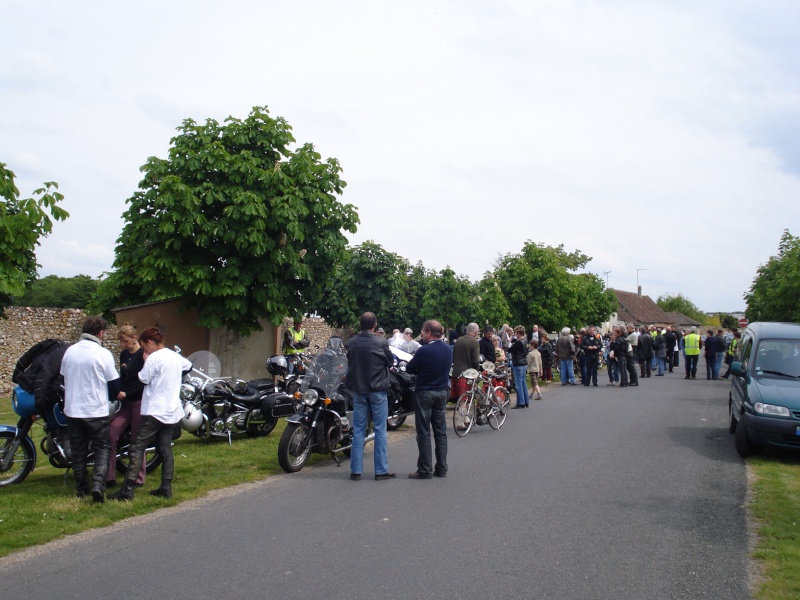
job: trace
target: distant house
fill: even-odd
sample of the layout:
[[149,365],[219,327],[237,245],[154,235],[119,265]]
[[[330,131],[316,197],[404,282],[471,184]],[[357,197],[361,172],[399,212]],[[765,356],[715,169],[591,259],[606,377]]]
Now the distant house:
[[608,324],[608,328],[631,324],[636,325],[673,325],[673,319],[664,311],[648,296],[642,295],[640,286],[638,293],[611,289],[618,301],[617,311],[611,315]]
[[687,329],[691,327],[700,327],[702,324],[694,319],[678,312],[666,312],[670,320],[669,323],[681,329]]

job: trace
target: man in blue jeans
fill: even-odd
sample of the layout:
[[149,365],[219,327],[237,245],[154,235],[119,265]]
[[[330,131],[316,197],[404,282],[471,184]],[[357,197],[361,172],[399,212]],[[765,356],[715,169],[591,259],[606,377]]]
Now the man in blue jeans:
[[[448,392],[449,374],[453,358],[452,350],[442,339],[444,329],[438,321],[430,320],[424,323],[422,330],[423,344],[407,364],[407,372],[416,375],[416,394],[415,425],[419,456],[417,463],[417,470],[407,475],[411,479],[431,479],[434,475],[438,477],[447,477],[447,440],[445,415]],[[435,469],[432,464],[430,428],[433,432],[436,460]]]
[[376,335],[377,319],[374,313],[366,312],[361,315],[360,322],[361,331],[349,340],[347,346],[348,363],[347,386],[354,394],[354,436],[351,452],[350,464],[352,480],[360,480],[362,475],[364,442],[368,422],[371,416],[375,431],[374,459],[375,480],[381,481],[395,478],[395,473],[388,472],[387,434],[389,371],[393,358],[388,346],[388,342],[383,335]]

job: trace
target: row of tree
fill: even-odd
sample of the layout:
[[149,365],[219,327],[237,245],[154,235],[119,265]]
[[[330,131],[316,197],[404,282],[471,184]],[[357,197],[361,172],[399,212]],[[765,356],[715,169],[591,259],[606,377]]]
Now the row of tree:
[[[56,204],[62,200],[54,181],[35,191],[36,198],[20,199],[13,173],[0,162],[0,311],[16,297],[32,303],[82,307],[90,294],[89,311],[106,313],[114,307],[180,297],[185,307],[197,309],[201,327],[225,326],[243,336],[259,328],[262,318],[277,324],[287,315],[317,313],[336,325],[353,326],[362,310],[374,310],[385,327],[419,326],[426,318],[436,318],[449,327],[459,327],[469,322],[538,324],[551,332],[559,327],[601,323],[616,309],[616,299],[596,274],[580,273],[592,259],[579,251],[572,252],[527,241],[519,252],[502,255],[478,283],[447,268],[438,272],[408,261],[371,241],[349,248],[344,232],[355,232],[359,221],[355,206],[338,202],[345,185],[337,159],[323,160],[310,143],[290,150],[295,140],[285,119],[270,117],[266,107],[255,107],[246,119],[227,118],[223,125],[211,118],[201,125],[188,118],[181,124],[165,159],[150,157],[141,169],[144,175],[123,216],[125,224],[117,243],[113,271],[99,282],[85,276],[36,280],[35,246],[52,230],[52,220],[63,220],[69,215]],[[797,293],[800,289],[800,241],[785,231],[778,254],[760,269],[747,296],[749,319],[798,320]],[[701,311],[680,294],[659,298],[659,304],[700,320]]]

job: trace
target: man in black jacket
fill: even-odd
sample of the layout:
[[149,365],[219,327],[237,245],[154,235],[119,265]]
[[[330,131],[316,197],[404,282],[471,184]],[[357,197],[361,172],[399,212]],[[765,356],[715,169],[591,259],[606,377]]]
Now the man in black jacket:
[[640,367],[640,378],[651,377],[651,363],[654,355],[653,342],[653,338],[645,326],[640,327],[640,334],[637,346],[637,357]]
[[479,350],[481,355],[483,355],[485,361],[489,361],[493,363],[496,361],[495,354],[494,345],[492,340],[494,335],[494,330],[490,325],[484,328],[483,336],[479,341]]
[[675,333],[675,328],[672,326],[668,326],[664,337],[666,344],[666,362],[669,372],[673,372],[674,366],[674,357],[677,341],[677,337]]
[[347,386],[354,394],[354,436],[351,452],[350,463],[352,480],[360,480],[362,475],[364,442],[368,422],[371,416],[374,427],[375,436],[374,457],[375,480],[383,480],[395,478],[395,474],[388,471],[387,433],[389,370],[393,360],[386,337],[374,334],[377,324],[377,319],[374,313],[364,312],[360,319],[360,333],[349,339],[347,346],[348,365]]

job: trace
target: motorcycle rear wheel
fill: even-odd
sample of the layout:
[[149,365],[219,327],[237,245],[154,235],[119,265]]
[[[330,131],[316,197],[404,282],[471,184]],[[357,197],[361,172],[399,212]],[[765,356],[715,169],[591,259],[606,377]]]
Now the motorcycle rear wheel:
[[405,414],[400,416],[392,416],[388,417],[387,422],[387,430],[394,431],[398,429],[403,425],[406,420],[407,416]]
[[308,433],[308,427],[299,423],[289,423],[283,433],[280,440],[278,448],[278,458],[280,466],[286,473],[294,473],[300,471],[306,463],[311,453],[311,447],[304,443]]
[[[22,483],[34,468],[35,464],[35,456],[28,443],[23,440],[15,452],[11,463],[7,471],[0,472],[0,486]],[[0,432],[0,458],[4,458],[9,451],[15,437],[14,433],[10,432]]]
[[[163,459],[161,455],[155,447],[148,447],[145,452],[146,473],[149,474],[156,470],[162,463]],[[129,460],[129,456],[126,448],[125,452],[118,455],[116,463],[116,471],[120,473],[124,479],[127,475]]]
[[262,424],[249,426],[245,434],[249,437],[262,437],[270,434],[277,424],[277,418],[273,418],[268,420]]

